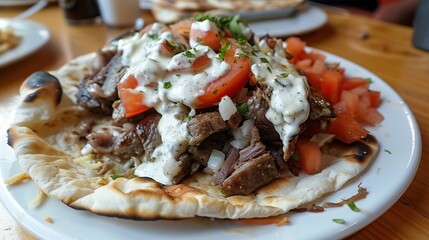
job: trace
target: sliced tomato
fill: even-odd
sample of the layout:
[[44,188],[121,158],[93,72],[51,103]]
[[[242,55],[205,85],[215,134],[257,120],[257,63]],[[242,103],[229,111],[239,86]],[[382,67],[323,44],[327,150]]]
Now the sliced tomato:
[[362,78],[358,78],[357,77],[353,78],[349,78],[345,79],[344,80],[342,83],[342,88],[345,90],[350,90],[359,87],[364,87],[368,88],[369,86],[369,82],[366,80]]
[[250,66],[250,59],[246,57],[241,57],[235,56],[235,52],[240,47],[231,39],[226,40],[230,43],[230,47],[225,54],[224,61],[228,63],[230,66],[229,70],[224,75],[210,83],[206,88],[204,94],[198,97],[200,103],[196,108],[204,108],[211,107],[220,101],[223,96],[227,95],[231,97],[238,93],[244,86],[248,82],[250,73],[251,73]]
[[193,70],[193,72],[199,72],[206,68],[207,67],[211,64],[211,60],[207,55],[203,55],[199,57],[193,62],[193,63],[191,67]]
[[359,115],[359,119],[363,121],[363,122],[373,126],[375,126],[384,120],[384,118],[382,114],[377,110],[373,108],[367,108],[365,112]]
[[135,89],[138,85],[138,81],[133,75],[129,75],[128,77],[119,82],[117,87],[118,89],[118,95],[121,100],[125,110],[126,117],[131,117],[137,115],[146,111],[151,108],[144,105],[143,94]]
[[289,60],[290,63],[296,63],[298,60],[303,59],[305,58],[306,54],[304,50],[305,46],[306,46],[306,42],[302,41],[300,38],[296,37],[290,37],[285,41],[287,42],[286,51],[294,56],[290,59]]
[[300,161],[301,169],[306,173],[311,175],[320,172],[322,169],[322,156],[321,152],[319,148],[315,142],[312,142],[306,139],[298,139],[297,144],[296,142],[296,147],[300,157]]
[[333,134],[337,137],[336,138],[346,143],[351,143],[360,139],[366,136],[368,132],[354,117],[347,113],[337,113],[337,117],[331,122],[326,131]]
[[322,94],[330,103],[335,104],[340,100],[341,86],[342,78],[340,74],[336,71],[327,69],[323,74],[321,84],[321,92]]
[[380,99],[380,95],[381,95],[379,91],[370,91],[368,92],[371,104],[370,105],[371,107],[376,108],[380,105],[381,100]]
[[218,52],[221,46],[221,38],[218,33],[213,30],[205,31],[204,31],[197,29],[192,28],[191,27],[189,36],[190,42],[195,42],[203,44],[210,47],[211,48],[216,52]]
[[354,117],[358,115],[359,109],[359,96],[350,91],[342,91],[341,94],[341,101],[345,103],[346,109],[346,111],[352,115]]
[[143,103],[143,94],[140,92],[134,89],[125,88],[120,90],[119,89],[118,94],[123,103],[126,115],[126,117],[131,117],[137,115],[146,111],[150,109],[150,107],[145,106]]

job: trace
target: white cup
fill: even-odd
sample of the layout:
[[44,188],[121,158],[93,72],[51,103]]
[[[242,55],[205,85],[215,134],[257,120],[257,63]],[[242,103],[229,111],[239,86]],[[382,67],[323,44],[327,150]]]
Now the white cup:
[[141,10],[139,6],[139,0],[98,0],[98,3],[102,19],[105,24],[109,26],[118,27],[123,27],[130,26],[134,25],[136,19],[141,17]]

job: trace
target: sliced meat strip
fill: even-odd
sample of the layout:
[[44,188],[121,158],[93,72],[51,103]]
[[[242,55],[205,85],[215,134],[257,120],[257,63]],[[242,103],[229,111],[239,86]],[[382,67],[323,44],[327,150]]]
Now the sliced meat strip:
[[88,140],[88,142],[92,147],[96,153],[106,154],[112,152],[114,147],[114,138],[112,135],[105,133],[92,133],[86,136]]
[[310,95],[309,93],[308,99],[310,106],[310,111],[309,118],[315,120],[313,119],[326,118],[331,118],[336,117],[336,115],[332,106],[323,96],[318,90],[313,87],[310,87]]
[[139,155],[143,153],[143,147],[142,142],[138,136],[137,133],[136,129],[132,129],[123,133],[115,139],[113,150],[113,154],[117,156],[121,156],[123,158],[129,158],[132,156]]
[[261,141],[266,145],[272,146],[276,148],[282,148],[282,142],[279,135],[275,129],[273,124],[267,119],[265,115],[268,110],[269,106],[267,101],[260,97],[257,90],[257,95],[251,97],[248,101],[248,105],[249,109],[245,116],[247,120],[248,119],[254,119],[254,124],[257,128],[263,134],[261,137]]
[[273,156],[268,153],[266,153],[254,159],[251,159],[240,166],[222,183],[221,188],[222,193],[226,196],[237,195],[249,195],[257,189],[269,183],[276,178],[279,177],[279,173],[276,167]]
[[83,107],[91,112],[95,114],[109,115],[113,112],[112,104],[117,98],[117,90],[116,86],[124,74],[125,72],[125,68],[122,64],[122,59],[120,54],[118,53],[104,66],[94,76],[83,79],[77,86],[79,90],[76,95],[78,105]]
[[225,158],[225,161],[220,170],[214,175],[213,179],[213,183],[217,185],[218,185],[224,182],[224,180],[234,172],[234,167],[235,163],[237,160],[239,155],[239,151],[237,148],[231,147],[228,152]]
[[137,135],[140,139],[144,150],[146,154],[151,155],[157,146],[159,146],[162,142],[162,140],[157,127],[159,122],[161,118],[161,115],[157,113],[153,113],[148,115],[141,121],[140,121],[136,127],[136,131]]
[[185,153],[181,155],[180,155],[178,159],[178,163],[180,167],[181,171],[173,177],[176,182],[178,182],[191,172],[191,168],[193,160],[193,158],[190,153]]
[[243,118],[240,113],[241,112],[236,111],[227,121],[227,124],[233,129],[238,128],[240,125],[243,119]]
[[191,137],[189,143],[191,146],[195,146],[199,144],[204,141],[207,137],[214,133],[225,130],[228,128],[227,124],[223,120],[218,112],[208,112],[202,113],[197,115],[188,122],[187,127],[189,133]]

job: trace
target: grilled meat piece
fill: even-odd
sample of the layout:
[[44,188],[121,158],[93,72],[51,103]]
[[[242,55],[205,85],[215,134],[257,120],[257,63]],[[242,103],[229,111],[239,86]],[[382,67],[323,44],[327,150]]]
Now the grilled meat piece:
[[191,137],[189,143],[191,146],[195,146],[199,144],[205,140],[209,136],[214,133],[225,130],[228,128],[227,124],[223,120],[218,112],[208,112],[202,113],[197,115],[188,122],[187,128]]
[[161,118],[161,115],[157,113],[153,113],[148,115],[141,121],[140,121],[136,127],[136,132],[142,143],[144,151],[146,154],[151,155],[157,146],[159,146],[162,142],[161,136],[160,135],[158,131],[158,124]]
[[251,159],[238,167],[221,185],[221,190],[225,196],[238,195],[249,195],[257,189],[271,182],[275,178],[279,177],[279,173],[276,167],[273,156],[268,153],[266,153],[254,159]]
[[267,111],[269,107],[268,102],[257,94],[253,96],[248,100],[248,105],[249,109],[245,114],[246,119],[254,119],[254,124],[259,131],[263,133],[261,140],[265,145],[269,145],[275,148],[280,148],[283,146],[282,142],[278,133],[275,129],[273,124],[265,117]]
[[94,114],[109,115],[113,112],[112,103],[118,98],[117,93],[117,84],[125,73],[125,69],[122,63],[122,59],[120,54],[117,54],[111,58],[109,62],[96,73],[95,76],[84,78],[77,86],[79,90],[76,95],[78,105],[79,105],[87,109]]
[[318,90],[313,87],[310,87],[310,93],[308,97],[308,99],[310,106],[310,111],[309,118],[315,120],[315,119],[326,118],[332,118],[336,117],[334,110],[332,106],[323,96]]

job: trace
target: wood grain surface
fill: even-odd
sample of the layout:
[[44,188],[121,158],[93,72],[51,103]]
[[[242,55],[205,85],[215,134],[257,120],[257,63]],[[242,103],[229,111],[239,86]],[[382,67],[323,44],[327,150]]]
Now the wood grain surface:
[[[429,239],[429,103],[429,52],[420,51],[411,45],[412,28],[380,22],[368,18],[332,12],[328,12],[329,19],[327,24],[317,31],[301,36],[309,45],[343,57],[357,63],[378,75],[399,93],[409,106],[414,114],[420,127],[423,144],[423,150],[420,165],[416,175],[410,186],[403,196],[382,216],[362,230],[347,239]],[[91,52],[103,46],[105,42],[126,31],[126,29],[110,28],[100,24],[70,26],[66,23],[61,11],[56,4],[52,4],[29,19],[45,24],[49,27],[52,36],[50,42],[32,55],[12,65],[0,69],[0,124],[3,124],[8,113],[16,99],[21,82],[34,71],[56,69],[74,57]],[[21,228],[2,206],[0,206],[0,239],[34,239],[31,235]],[[12,17],[26,8],[0,7],[0,17]],[[147,23],[153,20],[149,12],[141,12]]]

